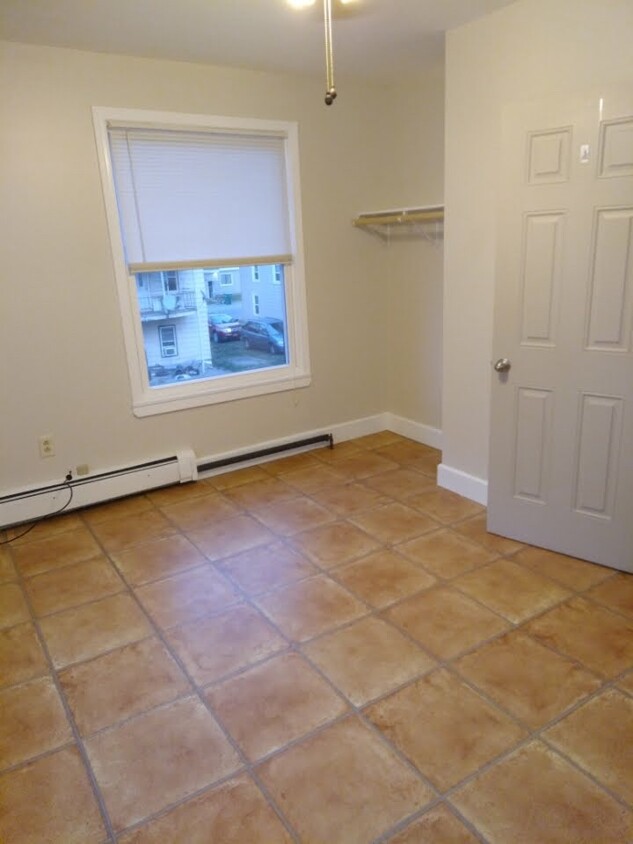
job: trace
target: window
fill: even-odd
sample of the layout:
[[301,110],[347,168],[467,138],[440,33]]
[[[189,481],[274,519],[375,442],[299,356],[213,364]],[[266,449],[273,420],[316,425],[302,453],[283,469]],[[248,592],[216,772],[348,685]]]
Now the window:
[[178,355],[176,332],[175,326],[171,325],[160,325],[158,329],[161,357],[174,357]]
[[163,286],[165,293],[174,293],[178,292],[178,273],[175,271],[167,271],[162,273]]
[[[94,118],[135,415],[142,416],[305,386],[310,383],[298,176],[299,172],[297,126],[290,123],[116,109],[95,108]],[[267,342],[248,349],[242,326],[253,316],[268,324]],[[248,289],[255,280],[262,284],[257,295]]]

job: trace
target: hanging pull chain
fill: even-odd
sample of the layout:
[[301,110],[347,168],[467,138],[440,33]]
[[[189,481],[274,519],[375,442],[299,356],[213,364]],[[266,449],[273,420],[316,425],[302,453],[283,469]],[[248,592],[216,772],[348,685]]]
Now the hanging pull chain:
[[337,95],[334,80],[334,68],[333,53],[332,30],[332,0],[324,0],[324,15],[325,37],[326,69],[326,87],[325,102],[328,106],[332,104]]

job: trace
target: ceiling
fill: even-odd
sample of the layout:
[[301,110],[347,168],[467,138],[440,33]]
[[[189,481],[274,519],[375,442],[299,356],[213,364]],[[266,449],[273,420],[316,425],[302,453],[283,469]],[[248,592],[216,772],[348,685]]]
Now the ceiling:
[[[0,0],[0,36],[5,40],[139,56],[308,74],[323,73],[324,59],[322,5],[319,0],[312,9],[292,10],[285,0]],[[337,6],[334,28],[335,67],[338,74],[386,82],[403,81],[428,70],[443,60],[444,31],[511,4],[512,0],[359,0],[353,5]]]

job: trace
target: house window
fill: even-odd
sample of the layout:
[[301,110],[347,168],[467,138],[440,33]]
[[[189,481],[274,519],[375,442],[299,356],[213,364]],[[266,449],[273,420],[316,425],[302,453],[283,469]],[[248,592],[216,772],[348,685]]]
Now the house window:
[[[142,416],[306,386],[310,383],[300,212],[298,134],[294,123],[118,109],[95,108],[93,112],[135,414]],[[242,327],[253,315],[283,326],[274,354],[246,355]],[[260,293],[249,295],[248,285],[261,279]]]
[[179,288],[178,281],[178,275],[177,271],[167,271],[162,273],[163,288],[165,293],[177,293]]
[[172,325],[163,325],[158,327],[160,350],[161,357],[167,358],[170,357],[177,357],[178,353],[177,342],[176,327]]

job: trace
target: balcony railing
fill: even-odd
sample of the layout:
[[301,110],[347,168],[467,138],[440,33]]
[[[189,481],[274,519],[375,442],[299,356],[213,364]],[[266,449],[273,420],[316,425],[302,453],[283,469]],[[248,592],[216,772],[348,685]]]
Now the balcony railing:
[[174,314],[196,310],[196,292],[193,290],[181,290],[176,293],[147,294],[139,293],[138,298],[139,307],[141,318],[155,318],[162,315],[167,316]]

